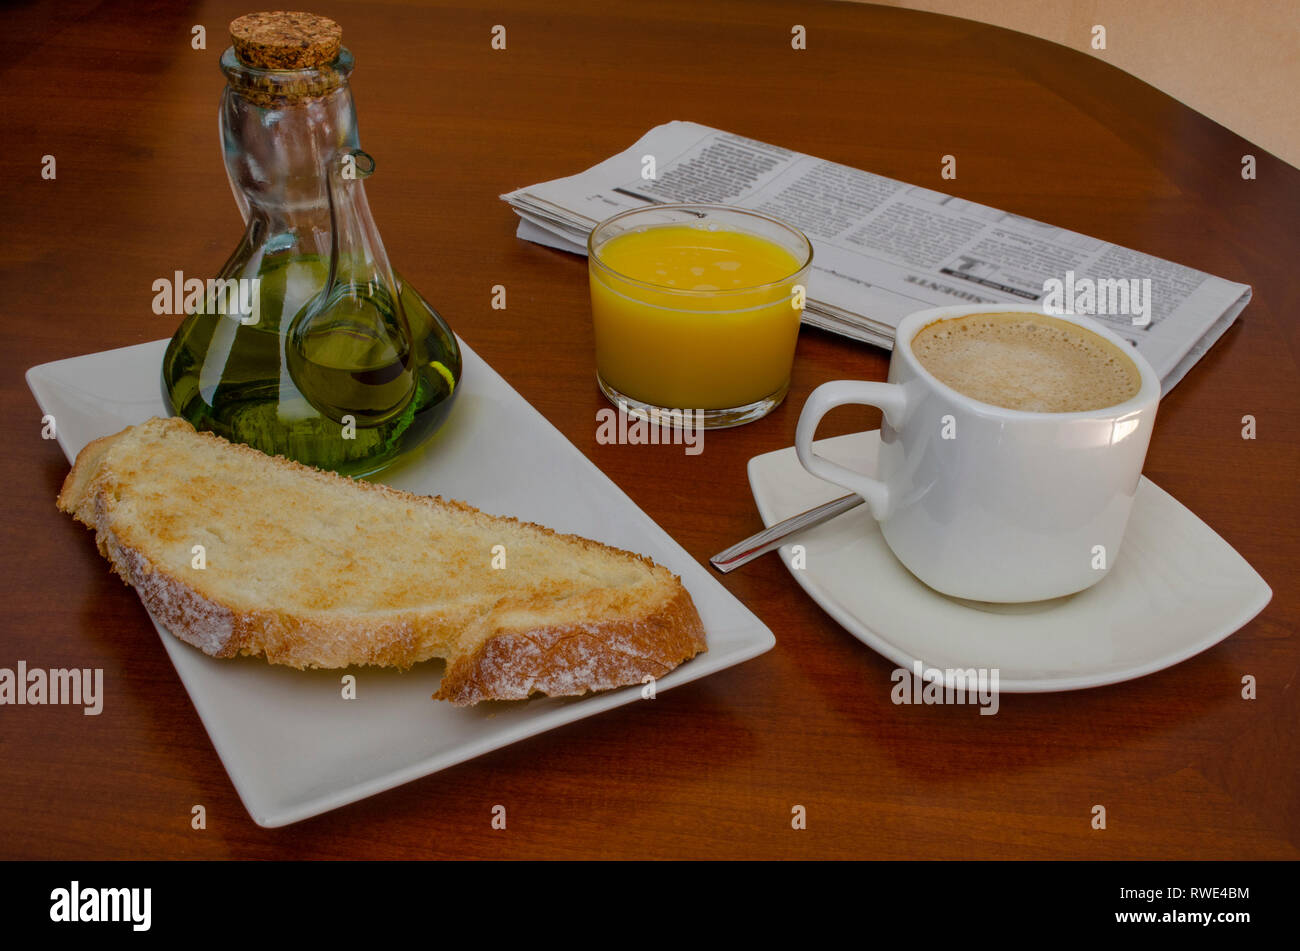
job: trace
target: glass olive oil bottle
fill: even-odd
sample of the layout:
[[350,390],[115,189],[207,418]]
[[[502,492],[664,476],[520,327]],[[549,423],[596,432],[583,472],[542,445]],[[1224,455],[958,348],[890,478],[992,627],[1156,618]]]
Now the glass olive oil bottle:
[[219,115],[228,178],[247,225],[242,241],[221,270],[218,286],[230,292],[210,295],[182,321],[165,354],[162,370],[163,392],[171,409],[198,427],[273,454],[353,476],[372,474],[430,437],[450,412],[460,379],[461,357],[454,334],[430,304],[392,271],[366,201],[362,181],[373,172],[374,162],[359,146],[354,106],[347,80],[353,63],[333,21],[301,14],[254,14],[231,23],[235,45],[223,54],[221,64],[228,81]]

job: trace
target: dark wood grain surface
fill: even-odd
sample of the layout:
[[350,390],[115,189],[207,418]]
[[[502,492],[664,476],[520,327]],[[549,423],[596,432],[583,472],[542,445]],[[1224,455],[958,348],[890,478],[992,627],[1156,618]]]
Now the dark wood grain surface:
[[[1300,172],[1123,72],[1045,41],[956,19],[862,5],[670,1],[648,4],[312,4],[340,21],[358,64],[353,80],[364,145],[379,161],[367,193],[391,257],[478,352],[699,561],[760,527],[744,471],[750,456],[792,444],[798,409],[812,387],[837,377],[884,378],[887,353],[805,328],[787,403],[762,422],[707,437],[705,453],[595,443],[596,391],[584,261],[514,238],[515,216],[496,196],[513,188],[581,171],[668,119],[690,119],[1030,216],[1253,285],[1255,297],[1240,320],[1163,403],[1145,471],[1239,550],[1274,588],[1273,603],[1228,641],[1174,668],[1127,684],[1066,694],[1005,696],[995,718],[966,707],[897,707],[890,702],[892,664],[860,644],[809,600],[772,556],[722,579],[777,635],[771,653],[660,697],[569,726],[295,826],[265,831],[249,820],[135,594],[111,576],[86,530],[55,511],[53,499],[68,466],[56,444],[45,440],[22,372],[39,363],[170,336],[174,320],[151,313],[151,281],[179,269],[194,277],[215,274],[242,230],[221,166],[215,122],[225,24],[248,5],[71,1],[9,7],[0,47],[4,204],[0,398],[4,436],[1,665],[104,667],[107,701],[99,718],[72,707],[0,707],[0,857],[864,857],[1295,858],[1300,855],[1299,712],[1300,394]],[[876,426],[878,415],[837,410],[823,435]],[[498,22],[508,28],[507,50],[492,51],[488,31]],[[489,809],[507,804],[509,831],[492,832]],[[490,309],[491,285],[507,285],[509,309]],[[957,156],[958,179],[940,180],[941,155]],[[794,23],[808,28],[808,50],[790,49]],[[1240,178],[1245,153],[1258,156],[1258,180]],[[206,806],[208,829],[191,830],[191,805]],[[791,830],[792,805],[807,807],[808,830]],[[1106,805],[1108,829],[1090,828],[1092,805]],[[1242,415],[1257,417],[1258,439],[1241,439]],[[192,25],[207,27],[207,50],[191,49]],[[57,180],[41,180],[44,154],[57,156]],[[1258,678],[1258,699],[1240,697],[1245,674]]]

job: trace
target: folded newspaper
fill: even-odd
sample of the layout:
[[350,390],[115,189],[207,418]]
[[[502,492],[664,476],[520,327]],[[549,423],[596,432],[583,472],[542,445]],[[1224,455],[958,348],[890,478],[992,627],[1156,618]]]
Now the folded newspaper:
[[1229,327],[1250,299],[1251,288],[1159,258],[976,203],[691,122],[673,121],[650,130],[630,148],[577,175],[519,189],[501,197],[519,213],[518,237],[585,255],[587,236],[596,223],[620,211],[668,201],[723,203],[763,212],[802,228],[815,248],[803,322],[890,349],[898,321],[913,311],[946,304],[1024,302],[1036,309],[1091,315],[1137,346],[1161,376],[1166,393]]

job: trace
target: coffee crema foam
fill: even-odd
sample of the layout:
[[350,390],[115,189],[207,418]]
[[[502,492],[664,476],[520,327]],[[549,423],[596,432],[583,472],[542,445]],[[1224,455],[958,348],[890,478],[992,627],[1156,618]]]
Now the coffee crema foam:
[[1136,364],[1118,347],[1084,327],[1045,315],[1030,312],[975,314],[936,321],[921,329],[911,340],[911,350],[923,367],[940,381],[967,396],[998,407],[1022,411],[1066,413],[1098,409],[1120,404],[1134,397],[1141,388],[1141,374]]

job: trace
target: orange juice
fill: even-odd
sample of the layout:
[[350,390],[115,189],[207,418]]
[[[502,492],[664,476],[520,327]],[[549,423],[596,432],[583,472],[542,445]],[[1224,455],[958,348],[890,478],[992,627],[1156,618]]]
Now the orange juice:
[[801,315],[802,296],[793,294],[807,262],[776,242],[752,233],[701,224],[658,224],[617,234],[597,247],[589,268],[598,373],[608,386],[629,398],[659,407],[713,409],[741,407],[783,392],[788,385]]

